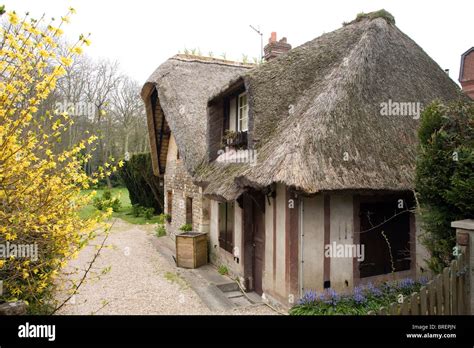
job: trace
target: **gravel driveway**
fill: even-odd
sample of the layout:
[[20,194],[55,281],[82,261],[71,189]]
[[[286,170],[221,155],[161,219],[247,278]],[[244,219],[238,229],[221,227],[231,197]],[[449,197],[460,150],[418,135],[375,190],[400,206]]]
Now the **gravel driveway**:
[[[154,234],[154,225],[136,225],[130,224],[120,219],[114,219],[112,230],[106,243],[107,247],[102,250],[85,282],[71,300],[59,310],[58,314],[157,314],[162,315],[185,314],[275,314],[265,305],[237,309],[224,313],[214,313],[202,302],[200,298],[176,272],[176,267],[167,260],[153,247],[152,240],[157,238]],[[66,282],[73,280],[77,282],[82,276],[84,272],[76,269],[85,269],[94,255],[97,245],[102,242],[103,236],[99,235],[91,245],[82,250],[77,259],[70,262],[65,271]],[[65,298],[64,292],[58,292],[57,299]]]

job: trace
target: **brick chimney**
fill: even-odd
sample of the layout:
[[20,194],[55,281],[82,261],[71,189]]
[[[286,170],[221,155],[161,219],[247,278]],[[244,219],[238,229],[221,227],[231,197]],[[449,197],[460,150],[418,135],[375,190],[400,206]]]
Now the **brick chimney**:
[[289,51],[292,47],[291,45],[287,43],[287,39],[288,38],[284,37],[278,41],[277,40],[277,36],[276,32],[272,32],[268,43],[264,48],[264,57],[266,61],[268,61],[279,56],[280,55],[285,53]]
[[474,47],[472,47],[461,56],[461,65],[460,70],[459,81],[465,94],[466,94],[472,99],[474,99]]

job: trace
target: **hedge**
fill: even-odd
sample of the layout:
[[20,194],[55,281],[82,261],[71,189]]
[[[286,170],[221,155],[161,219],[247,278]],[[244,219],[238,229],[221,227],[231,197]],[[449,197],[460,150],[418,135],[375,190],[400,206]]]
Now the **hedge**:
[[150,153],[139,153],[131,156],[128,161],[124,161],[124,166],[119,170],[119,175],[129,192],[130,200],[133,205],[137,204],[141,206],[154,209],[155,214],[161,214],[163,211],[163,183],[161,179],[153,174],[151,158]]
[[419,133],[419,150],[416,174],[416,190],[420,201],[422,222],[424,232],[422,241],[432,255],[427,265],[434,271],[438,273],[449,263],[453,256],[453,249],[455,245],[455,231],[450,227],[451,221],[474,218],[474,102],[463,100],[446,105],[439,102],[432,103],[423,111]]

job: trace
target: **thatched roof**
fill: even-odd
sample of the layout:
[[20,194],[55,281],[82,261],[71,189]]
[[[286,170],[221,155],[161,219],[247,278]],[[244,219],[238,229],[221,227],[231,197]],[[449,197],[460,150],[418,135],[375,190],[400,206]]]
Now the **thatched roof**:
[[[250,131],[258,156],[257,165],[240,167],[232,180],[225,174],[233,164],[225,166],[214,163],[200,166],[198,179],[207,186],[205,193],[233,200],[246,186],[260,188],[278,181],[310,194],[330,190],[408,190],[414,188],[414,179],[418,120],[408,116],[381,116],[381,104],[391,101],[420,103],[425,106],[435,99],[448,100],[458,98],[459,88],[435,62],[413,41],[395,26],[393,16],[381,11],[377,13],[361,16],[337,30],[323,35],[292,50],[285,54],[242,75],[249,95]],[[221,90],[215,94],[211,104],[225,92]]]
[[[206,113],[207,101],[214,92],[225,84],[229,80],[253,66],[220,59],[187,55],[176,55],[159,66],[143,86],[141,94],[146,106],[149,133],[154,171],[156,175],[162,174],[159,164],[160,157],[166,159],[167,142],[169,138],[169,130],[173,133],[181,156],[189,172],[192,173],[196,165],[200,162],[206,150]],[[157,93],[157,106],[153,109],[151,98],[155,89]],[[163,124],[164,135],[159,136]],[[164,113],[165,119],[161,119]]]

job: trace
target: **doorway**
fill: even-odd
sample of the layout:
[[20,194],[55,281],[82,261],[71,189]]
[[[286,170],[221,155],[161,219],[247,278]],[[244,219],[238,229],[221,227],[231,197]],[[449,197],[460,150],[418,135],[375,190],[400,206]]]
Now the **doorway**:
[[245,247],[244,270],[245,278],[252,279],[250,288],[260,295],[264,292],[262,285],[264,267],[265,245],[265,196],[259,192],[255,191],[246,193],[243,196],[244,231],[244,249]]

